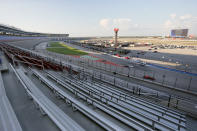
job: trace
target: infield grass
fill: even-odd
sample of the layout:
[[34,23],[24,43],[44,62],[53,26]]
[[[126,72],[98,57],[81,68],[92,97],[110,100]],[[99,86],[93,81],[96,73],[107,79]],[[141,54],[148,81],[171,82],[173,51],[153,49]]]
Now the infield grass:
[[47,48],[47,50],[52,52],[68,55],[86,55],[89,53],[85,52],[84,52],[75,48],[73,48],[64,44],[60,42],[51,42],[50,45],[51,46]]

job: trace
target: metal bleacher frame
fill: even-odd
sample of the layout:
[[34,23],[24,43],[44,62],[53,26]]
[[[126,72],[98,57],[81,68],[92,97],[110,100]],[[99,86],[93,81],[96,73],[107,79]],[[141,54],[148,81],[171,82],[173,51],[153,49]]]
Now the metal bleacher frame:
[[71,130],[74,131],[83,131],[85,130],[68,116],[56,105],[43,94],[34,84],[24,73],[21,68],[17,69],[14,69],[13,66],[11,66],[14,72],[21,83],[24,87],[29,97],[33,99],[34,104],[40,109],[42,114],[45,115],[47,114],[51,120],[55,123],[60,130],[65,131]]
[[[73,79],[69,79],[65,77],[64,78],[64,79],[68,84],[67,84],[56,77],[53,75],[47,72],[47,75],[52,79],[63,86],[67,87],[69,86],[68,83],[69,84],[76,87],[79,88],[87,93],[92,96],[96,97],[102,101],[104,100],[105,103],[115,107],[116,108],[122,111],[131,115],[132,117],[132,115],[139,119],[146,121],[151,121],[152,123],[153,128],[160,127],[164,126],[164,129],[175,130],[186,130],[185,120],[184,115],[178,113],[171,110],[168,110],[164,108],[159,107],[161,106],[153,105],[152,103],[148,105],[148,103],[141,100],[142,101],[131,98],[121,96],[118,92],[114,92],[110,91],[112,89],[106,90],[106,92],[99,90],[96,90],[96,89],[95,85],[89,84],[90,85],[86,85],[84,81],[80,82],[80,80],[73,81]],[[120,104],[116,104],[120,102],[121,101],[129,105],[134,106],[137,108],[136,111],[132,109],[126,108]],[[153,119],[149,118],[150,114],[155,118],[156,116],[156,119]],[[136,105],[130,103],[129,102],[129,101],[133,101]],[[112,101],[112,99],[116,99],[118,101],[116,102]],[[104,85],[100,86],[97,87],[100,89],[104,86]],[[170,127],[170,124],[174,126]],[[146,112],[146,114],[142,114],[145,112]],[[168,124],[165,124],[166,121]],[[126,99],[128,100],[126,103]],[[141,105],[139,106],[135,106],[137,105]],[[136,117],[136,113],[138,116]],[[141,112],[138,111],[141,110]],[[92,86],[93,88],[90,87]],[[142,106],[141,108],[139,107]],[[148,116],[146,115],[149,114]],[[165,122],[161,122],[164,121],[165,121]]]
[[[70,84],[66,84],[62,81],[54,77],[54,75],[51,75],[51,79],[52,78],[59,84],[71,91],[76,95],[81,98],[87,101],[87,102],[89,101],[93,105],[107,113],[108,113],[119,120],[135,129],[140,130],[152,130],[157,129],[164,130],[185,130],[185,125],[180,124],[179,122],[177,123],[173,122],[169,120],[171,123],[179,125],[176,127],[172,127],[167,124],[160,122],[161,121],[152,120],[146,116],[138,114],[140,113],[135,112],[131,115],[135,115],[135,113],[138,115],[138,117],[135,117],[139,119],[139,116],[142,118],[141,120],[147,121],[148,120],[151,121],[152,122],[152,129],[148,126],[144,125],[138,121],[136,120],[123,115],[121,112],[116,112],[118,111],[113,110],[113,108],[110,108],[105,105],[106,103],[107,105],[110,104],[106,101],[104,102],[105,104],[102,103],[92,98],[96,97],[96,96],[92,94],[97,94],[92,91],[91,92],[87,91],[91,94],[92,97],[87,96],[87,95],[73,87],[73,85],[69,83]],[[79,107],[76,106],[76,101],[73,102],[72,98],[69,98],[67,94],[62,90],[55,85],[50,81],[47,79],[42,75],[35,70],[32,70],[33,74],[35,75],[44,83],[50,88],[59,96],[63,98],[69,99],[73,103],[76,108],[80,110]],[[79,84],[77,87],[84,91],[82,88],[82,84]],[[168,120],[168,119],[161,117],[158,119],[163,119]],[[73,81],[72,83],[75,84],[77,83]],[[76,87],[76,85],[74,86]],[[100,95],[99,97],[101,97]],[[124,108],[120,108],[122,109]],[[122,111],[124,110],[120,110]]]
[[[103,117],[86,106],[79,101],[68,94],[58,87],[48,80],[35,70],[33,69],[31,69],[31,70],[35,76],[36,76],[51,89],[52,89],[55,94],[63,99],[68,103],[72,105],[73,108],[77,109],[81,112],[87,116],[91,119],[93,120],[102,127],[107,130],[111,131],[118,130],[118,131],[125,130],[115,124],[104,117]],[[87,98],[87,102],[89,99],[91,102],[91,98]],[[79,93],[81,92],[77,92],[75,93]],[[143,129],[142,127],[141,129]]]

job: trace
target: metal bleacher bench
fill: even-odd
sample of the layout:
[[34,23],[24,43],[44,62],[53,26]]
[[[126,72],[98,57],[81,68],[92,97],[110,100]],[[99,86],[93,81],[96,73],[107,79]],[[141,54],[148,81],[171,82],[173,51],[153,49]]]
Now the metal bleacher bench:
[[[60,96],[61,97],[67,101],[70,101],[75,108],[76,108],[81,112],[87,116],[101,126],[105,129],[109,131],[115,131],[113,130],[121,131],[125,129],[123,129],[111,121],[99,114],[92,109],[88,107],[79,101],[75,98],[71,96],[58,87],[50,81],[45,77],[35,70],[32,69],[32,71],[34,74],[35,75],[50,88],[54,91],[56,91]],[[83,94],[82,92],[81,94]],[[85,95],[84,96],[85,98]]]
[[[108,87],[104,86],[106,85],[94,84],[84,81],[76,80],[76,81],[67,77],[62,76],[66,82],[76,85],[79,88],[83,87],[83,88],[96,95],[96,93],[98,97],[100,93],[101,95],[102,93],[102,97],[107,99],[109,100],[111,105],[114,106],[119,109],[121,108],[122,111],[131,114],[131,115],[141,119],[142,121],[142,117],[143,115],[143,119],[147,121],[148,118],[150,122],[152,120],[153,121],[159,125],[162,125],[167,128],[171,126],[175,128],[171,130],[186,130],[186,124],[185,126],[186,119],[185,121],[185,116],[176,112],[153,104],[139,99],[129,98],[129,96],[125,97],[123,97],[121,96],[122,92],[120,92],[112,88]],[[55,77],[49,73],[50,78],[51,76]],[[134,114],[132,115],[132,111]],[[127,110],[123,109],[126,108]],[[138,116],[135,115],[139,114],[138,115]],[[118,106],[116,105],[119,104]],[[114,100],[115,98],[115,102]]]
[[78,124],[74,121],[68,116],[56,105],[43,94],[35,85],[24,73],[21,68],[17,69],[16,70],[12,67],[17,77],[24,87],[27,93],[33,100],[36,105],[40,109],[43,114],[47,114],[50,119],[55,123],[60,130],[65,131],[84,131],[84,129]]

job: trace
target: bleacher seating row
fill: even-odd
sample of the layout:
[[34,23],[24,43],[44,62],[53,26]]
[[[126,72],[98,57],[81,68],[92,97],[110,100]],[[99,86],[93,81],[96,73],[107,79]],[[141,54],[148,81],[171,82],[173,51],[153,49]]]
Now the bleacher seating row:
[[85,130],[68,116],[56,105],[43,94],[35,85],[25,74],[23,70],[21,68],[17,69],[16,70],[12,67],[17,77],[24,87],[27,93],[33,100],[36,105],[40,110],[43,115],[47,114],[51,120],[55,123],[60,130],[65,131],[80,131],[78,130],[83,131]]
[[[104,100],[107,104],[132,116],[139,120],[144,121],[144,123],[149,124],[155,123],[154,124],[152,128],[157,128],[160,130],[186,130],[186,124],[185,115],[179,113],[173,110],[168,109],[140,99],[137,99],[131,96],[126,96],[126,98],[120,94],[124,94],[123,93],[107,86],[98,84],[94,84],[78,80],[69,79],[69,78],[63,76],[64,80],[68,83],[76,87],[81,89],[82,87],[86,90],[87,94],[88,92],[95,97],[96,97],[102,101]],[[60,80],[53,74],[48,73],[48,77],[55,79],[60,83]],[[106,102],[106,101],[110,101],[111,102]]]

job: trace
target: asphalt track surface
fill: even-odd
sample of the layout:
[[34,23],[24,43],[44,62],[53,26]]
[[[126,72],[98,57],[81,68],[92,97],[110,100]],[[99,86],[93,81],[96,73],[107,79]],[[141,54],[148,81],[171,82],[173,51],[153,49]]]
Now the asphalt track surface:
[[13,44],[13,45],[28,49],[34,49],[35,46],[43,42],[48,41],[45,39],[32,39],[30,40],[23,40],[17,41],[5,42],[3,43]]
[[172,71],[177,72],[184,74],[187,74],[191,76],[197,76],[197,74],[196,73],[192,73],[188,72],[175,69],[164,67],[157,65],[149,63],[146,64],[149,66],[151,66],[156,68],[160,68],[160,69]]

